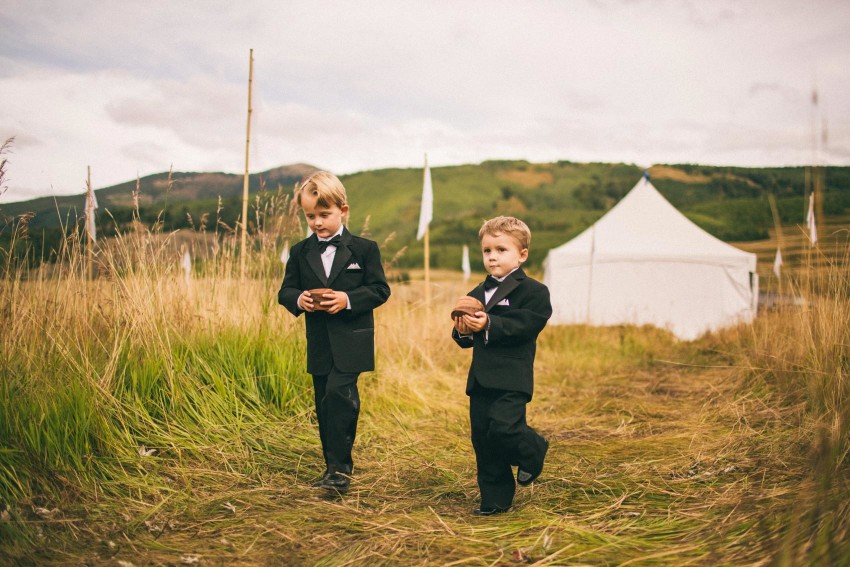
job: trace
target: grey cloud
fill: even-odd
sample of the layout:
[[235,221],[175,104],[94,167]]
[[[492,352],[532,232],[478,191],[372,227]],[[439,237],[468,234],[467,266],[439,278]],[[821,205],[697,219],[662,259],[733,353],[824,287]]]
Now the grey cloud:
[[720,2],[716,1],[708,2],[701,2],[692,0],[684,3],[690,21],[697,27],[708,28],[712,28],[730,23],[741,18],[746,7],[742,3],[736,2]]
[[846,163],[850,158],[850,146],[843,144],[839,145],[829,145],[823,150],[826,155],[826,161],[829,163],[833,162]]
[[11,132],[3,134],[0,143],[4,143],[7,139],[14,138],[9,150],[13,154],[16,150],[20,150],[32,148],[42,145],[44,143],[39,138],[20,131],[12,130]]
[[162,168],[165,161],[163,157],[168,155],[168,149],[160,144],[149,142],[135,142],[121,146],[120,150],[121,154],[131,160],[132,162],[151,167],[158,167]]
[[747,94],[751,97],[757,97],[764,94],[775,94],[787,101],[796,102],[801,102],[804,95],[799,89],[778,83],[755,82],[751,84]]
[[709,130],[704,141],[704,150],[711,153],[720,154],[760,155],[762,163],[770,163],[768,156],[774,156],[774,163],[778,165],[788,165],[793,163],[795,157],[808,152],[809,144],[808,132],[804,127],[796,128],[778,125],[761,127],[755,126],[747,126],[731,123],[724,123],[716,125]]
[[[812,66],[820,78],[821,109],[829,114],[835,161],[848,143],[848,63],[847,3],[813,0],[813,7],[791,0],[684,2],[677,0],[610,0],[564,3],[541,0],[516,4],[486,1],[409,3],[363,0],[356,10],[343,3],[253,1],[249,3],[107,3],[97,0],[58,3],[45,0],[7,0],[0,27],[11,31],[0,39],[3,93],[13,93],[0,111],[0,121],[36,138],[20,140],[16,175],[22,183],[79,187],[79,179],[63,180],[92,160],[100,160],[99,176],[117,178],[165,159],[179,168],[196,169],[210,163],[233,172],[239,169],[244,153],[248,47],[255,47],[252,170],[302,160],[345,171],[392,166],[418,166],[426,149],[435,164],[517,156],[529,159],[566,159],[725,162],[770,157],[784,164],[800,154],[793,140],[808,133]],[[7,51],[10,42],[25,47]]]
[[2,204],[20,201],[24,201],[45,196],[45,192],[44,189],[36,188],[29,186],[10,183],[8,187],[0,188],[0,208],[2,208]]
[[109,103],[105,109],[108,116],[118,124],[153,128],[173,134],[186,144],[205,149],[216,149],[232,146],[234,140],[238,138],[243,114],[247,110],[243,92],[237,86],[214,83],[206,79],[197,79],[184,82],[169,81],[158,83],[156,92],[149,96],[128,96]]

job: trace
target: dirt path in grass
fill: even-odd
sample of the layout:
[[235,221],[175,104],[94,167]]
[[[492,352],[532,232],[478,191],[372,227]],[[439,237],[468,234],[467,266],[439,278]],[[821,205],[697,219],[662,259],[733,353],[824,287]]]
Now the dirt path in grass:
[[[305,441],[300,459],[243,475],[235,462],[211,469],[164,463],[157,474],[173,480],[173,489],[152,502],[97,502],[75,526],[76,542],[64,540],[62,558],[106,565],[187,564],[215,565],[414,564],[480,565],[559,564],[743,564],[763,561],[775,532],[773,512],[789,504],[796,487],[793,444],[776,411],[755,395],[741,395],[733,371],[711,356],[692,366],[637,357],[595,368],[565,364],[555,348],[541,357],[537,393],[529,409],[529,422],[553,441],[544,473],[534,487],[519,489],[512,512],[491,518],[472,517],[477,494],[462,386],[456,368],[415,372],[409,379],[430,381],[420,388],[365,379],[362,390],[364,408],[356,451],[357,477],[346,497],[330,496],[309,485],[318,473],[318,441]],[[313,428],[305,416],[295,427]]]

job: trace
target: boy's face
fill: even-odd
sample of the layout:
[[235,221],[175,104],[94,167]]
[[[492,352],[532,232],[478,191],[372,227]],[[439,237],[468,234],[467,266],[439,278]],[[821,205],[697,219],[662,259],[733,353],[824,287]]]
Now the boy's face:
[[349,211],[349,207],[346,203],[341,208],[336,205],[326,208],[317,204],[318,197],[311,194],[301,194],[301,206],[306,218],[309,227],[319,238],[326,239],[334,235],[339,229],[342,224],[342,216]]
[[487,271],[495,277],[500,278],[511,272],[528,258],[528,248],[520,249],[519,245],[515,239],[504,233],[498,233],[494,235],[485,234],[482,239],[481,244],[484,264]]

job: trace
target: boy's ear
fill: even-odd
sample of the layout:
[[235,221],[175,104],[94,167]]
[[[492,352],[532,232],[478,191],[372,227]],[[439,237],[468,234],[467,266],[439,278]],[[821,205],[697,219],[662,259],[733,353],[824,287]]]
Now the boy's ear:
[[341,206],[340,209],[343,215],[347,214],[349,211],[349,206],[347,203]]
[[521,263],[527,260],[529,251],[528,248],[523,248],[521,251],[519,259]]

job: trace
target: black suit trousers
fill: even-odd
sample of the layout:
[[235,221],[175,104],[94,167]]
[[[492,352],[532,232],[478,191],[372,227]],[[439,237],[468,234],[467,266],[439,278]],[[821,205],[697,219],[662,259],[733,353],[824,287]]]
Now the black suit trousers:
[[470,409],[471,435],[477,463],[477,477],[481,498],[481,509],[496,507],[505,509],[511,506],[516,489],[512,466],[517,466],[535,475],[542,471],[546,448],[545,439],[526,423],[526,406],[530,396],[523,392],[484,388],[476,382],[470,394]]
[[313,375],[315,405],[323,454],[327,472],[338,472],[351,475],[353,470],[352,451],[355,438],[360,406],[360,400],[357,385],[359,373],[341,373],[334,366],[328,375]]

